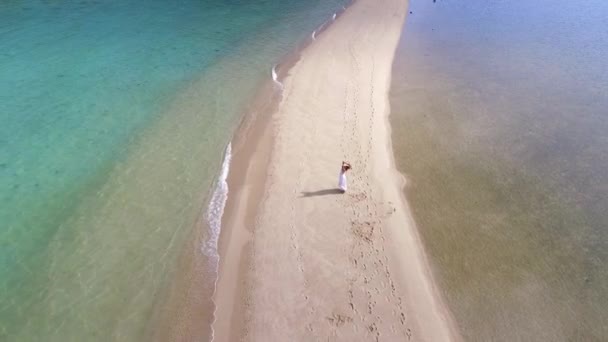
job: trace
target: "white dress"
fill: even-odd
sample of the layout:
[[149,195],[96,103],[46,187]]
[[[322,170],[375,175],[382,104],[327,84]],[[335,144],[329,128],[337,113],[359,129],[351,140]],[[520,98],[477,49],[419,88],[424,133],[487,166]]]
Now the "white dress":
[[339,177],[339,187],[342,191],[346,192],[347,188],[347,184],[346,173],[347,172],[341,171]]

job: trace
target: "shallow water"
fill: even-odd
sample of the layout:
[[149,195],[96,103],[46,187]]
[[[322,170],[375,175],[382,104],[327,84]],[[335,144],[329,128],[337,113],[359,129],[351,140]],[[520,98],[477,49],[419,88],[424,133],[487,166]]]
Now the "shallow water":
[[583,2],[541,0],[532,2],[498,1],[441,1],[413,0],[395,60],[391,99],[393,139],[398,165],[408,178],[407,196],[445,298],[466,340],[595,341],[608,339],[608,209],[608,70],[604,62],[608,59],[608,5],[603,1],[595,0]]
[[4,1],[0,6],[0,229],[0,340],[50,341],[141,340],[156,303],[160,302],[174,269],[176,257],[202,213],[221,165],[223,153],[244,109],[260,82],[270,77],[270,68],[343,5],[344,1],[157,1]]

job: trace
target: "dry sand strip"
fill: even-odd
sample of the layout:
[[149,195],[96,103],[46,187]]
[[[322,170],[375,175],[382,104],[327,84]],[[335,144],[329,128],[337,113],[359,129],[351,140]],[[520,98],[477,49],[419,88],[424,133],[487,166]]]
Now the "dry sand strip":
[[[358,0],[306,49],[285,80],[283,98],[270,124],[270,161],[260,162],[262,148],[251,154],[249,168],[243,172],[240,189],[231,189],[231,196],[238,196],[227,212],[222,239],[222,260],[215,298],[217,307],[213,341],[446,341],[460,339],[432,283],[426,260],[408,208],[401,191],[404,181],[394,168],[390,146],[388,94],[392,61],[407,9],[405,0]],[[349,175],[349,190],[345,195],[335,192],[341,160],[348,160],[354,166]],[[262,165],[267,171],[260,191],[251,191],[260,178],[254,175]]]

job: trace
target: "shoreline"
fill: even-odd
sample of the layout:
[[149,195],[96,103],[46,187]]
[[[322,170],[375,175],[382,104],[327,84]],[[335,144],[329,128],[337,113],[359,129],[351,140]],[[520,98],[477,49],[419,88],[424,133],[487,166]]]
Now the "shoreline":
[[[178,265],[166,294],[159,298],[145,333],[146,339],[157,341],[189,341],[193,339],[213,340],[214,333],[213,328],[216,318],[216,306],[214,300],[217,285],[219,269],[223,260],[223,242],[230,234],[225,221],[232,216],[233,208],[239,200],[248,196],[239,193],[244,184],[241,180],[247,167],[255,148],[263,139],[264,132],[281,99],[283,86],[281,82],[289,71],[299,60],[301,51],[311,43],[310,39],[304,39],[297,44],[295,49],[285,55],[269,69],[269,78],[260,82],[258,89],[244,109],[240,120],[236,125],[234,132],[224,150],[224,163],[229,149],[231,154],[226,182],[228,186],[227,197],[223,210],[224,214],[214,219],[220,219],[221,225],[217,241],[217,256],[210,256],[202,249],[208,249],[213,236],[207,236],[211,230],[208,213],[212,205],[211,200],[217,189],[221,176],[219,174],[203,197],[209,198],[197,219],[189,241],[179,256]],[[270,147],[266,140],[265,144],[269,158]],[[335,17],[339,16],[344,10],[339,10],[334,13]],[[255,180],[261,184],[265,178]],[[213,265],[218,257],[217,266]]]
[[[343,19],[337,18],[322,26],[322,35],[312,35],[310,43],[302,50],[288,71],[281,67],[279,73],[288,72],[283,81],[284,94],[268,112],[250,116],[232,141],[233,157],[228,177],[229,191],[218,246],[220,257],[219,275],[213,299],[216,308],[212,328],[215,341],[273,339],[296,340],[324,336],[351,338],[367,335],[403,337],[425,340],[459,340],[457,330],[434,284],[427,260],[403,191],[405,179],[396,169],[391,144],[388,95],[393,57],[405,17],[407,3],[399,0],[385,0],[384,9],[376,9],[371,1],[360,0],[351,4]],[[310,147],[321,147],[318,143],[307,141],[293,154],[300,155],[295,160],[285,151],[295,143],[290,136],[297,130],[323,131],[317,122],[330,128],[343,128],[339,145],[343,150],[353,144],[359,147],[333,159],[348,157],[368,172],[364,176],[353,176],[353,190],[332,203],[333,208],[344,212],[327,225],[313,218],[317,214],[325,216],[324,207],[332,196],[316,195],[302,211],[308,211],[306,216],[297,212],[295,203],[308,195],[294,197],[310,177],[298,176],[296,183],[283,179],[291,170],[305,168],[302,159],[312,157]],[[371,82],[370,109],[357,107],[360,88],[366,88],[364,80],[350,78],[350,84],[339,84],[334,88],[344,92],[333,97],[343,97],[344,103],[324,103],[309,95],[297,91],[311,81],[301,70],[318,61],[324,66],[338,67],[318,45],[335,45],[335,40],[348,40],[344,33],[370,12],[374,12],[370,21],[374,29],[368,41],[355,40],[348,47],[349,51],[333,49],[341,57],[351,56],[351,71],[366,73],[371,68],[372,78],[381,75],[382,81]],[[336,275],[331,279],[316,279],[315,272],[326,273],[320,260],[303,245],[319,248],[314,242],[317,232],[310,229],[319,226],[350,226],[326,240],[338,242],[333,253],[322,249],[331,259],[342,259],[335,266],[348,269],[344,275]],[[322,102],[311,106],[321,110],[329,105],[344,105],[344,116],[335,122],[326,123],[318,115],[309,117],[307,122],[291,122],[297,113],[290,106],[293,97],[295,101]],[[339,127],[349,123],[347,105],[366,116],[370,126],[355,121],[351,127]],[[286,235],[273,221],[309,228]],[[328,288],[336,290],[350,288],[343,298],[330,300]],[[374,59],[361,64],[367,53],[379,55],[383,63],[376,66]],[[363,43],[363,55],[355,57],[352,46]],[[365,134],[370,137],[367,146],[356,140]],[[371,220],[360,222],[359,215],[366,210]],[[296,187],[288,197],[283,182]],[[367,267],[385,268],[383,276]],[[381,40],[379,53],[373,44],[373,39]],[[347,142],[346,130],[356,134]],[[367,181],[367,192],[357,188]],[[285,312],[275,306],[280,303],[287,307]],[[370,314],[362,313],[366,303]],[[382,118],[374,117],[376,111],[381,112]],[[377,302],[384,296],[387,304]],[[381,306],[395,306],[391,311]],[[273,69],[272,82],[277,82]],[[374,92],[375,85],[383,91]],[[364,148],[368,154],[361,158]],[[371,142],[380,139],[384,144]],[[326,317],[315,317],[324,312]]]
[[[211,341],[234,340],[235,336],[229,331],[242,329],[243,313],[244,303],[239,303],[237,296],[222,296],[222,306],[218,305],[216,300],[220,278],[222,291],[227,286],[232,293],[238,293],[246,286],[243,282],[242,275],[248,272],[249,265],[245,257],[251,249],[252,228],[246,228],[233,235],[236,226],[242,227],[254,221],[258,209],[256,204],[251,202],[264,196],[267,177],[266,170],[271,159],[274,139],[272,121],[283,97],[284,81],[290,71],[300,60],[302,52],[315,41],[317,36],[323,33],[354,1],[346,6],[336,11],[329,20],[321,24],[308,39],[302,40],[295,49],[283,57],[278,63],[273,65],[270,71],[270,80],[263,83],[254,103],[246,112],[230,143],[233,145],[232,161],[227,181],[229,190],[229,195],[225,205],[218,245],[219,263],[219,272],[212,301],[215,305],[211,327]],[[221,270],[228,268],[238,272],[228,275],[222,274]],[[227,251],[230,245],[232,251]]]

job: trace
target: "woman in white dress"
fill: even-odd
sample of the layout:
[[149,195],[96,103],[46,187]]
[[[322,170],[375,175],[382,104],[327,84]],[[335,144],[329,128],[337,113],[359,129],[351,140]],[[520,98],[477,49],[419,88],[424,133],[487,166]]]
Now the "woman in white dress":
[[342,164],[340,173],[339,178],[339,188],[342,192],[346,192],[347,188],[347,185],[346,172],[352,168],[350,164],[346,162],[343,161]]

